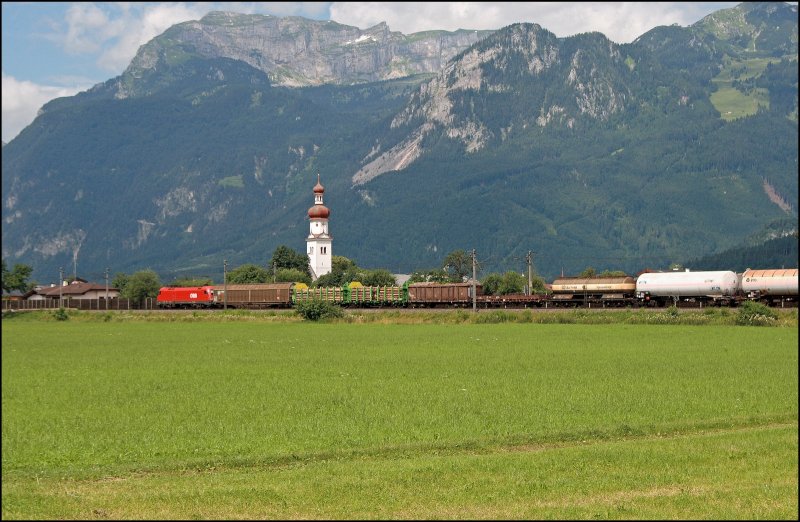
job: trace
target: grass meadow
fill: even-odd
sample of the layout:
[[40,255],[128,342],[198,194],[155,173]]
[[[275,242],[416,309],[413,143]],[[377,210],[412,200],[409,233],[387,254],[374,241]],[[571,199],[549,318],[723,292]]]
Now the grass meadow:
[[710,100],[714,106],[720,113],[722,119],[728,121],[756,114],[759,106],[769,109],[769,93],[767,89],[755,88],[746,94],[732,86],[734,79],[747,80],[759,75],[766,69],[768,63],[778,61],[773,58],[754,58],[745,60],[737,60],[729,62],[712,81],[717,86],[717,90],[711,94]]
[[797,519],[798,513],[798,328],[705,325],[486,323],[397,324],[389,322],[303,322],[278,314],[259,320],[201,321],[34,320],[2,319],[2,519],[138,519],[369,518],[480,519],[519,518]]

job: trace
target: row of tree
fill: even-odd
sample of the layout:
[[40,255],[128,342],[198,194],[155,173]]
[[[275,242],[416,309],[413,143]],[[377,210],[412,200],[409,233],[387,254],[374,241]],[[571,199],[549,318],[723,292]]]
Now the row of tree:
[[[241,284],[283,282],[303,283],[316,287],[342,286],[356,281],[366,286],[390,286],[398,284],[395,276],[386,269],[367,269],[359,267],[355,261],[343,256],[332,256],[332,271],[312,282],[308,256],[281,244],[274,252],[266,268],[255,264],[244,264],[226,273],[224,282],[230,284]],[[473,270],[473,257],[464,250],[455,250],[444,258],[441,267],[413,272],[408,282],[462,282],[468,280]],[[120,297],[137,301],[156,297],[163,284],[155,271],[148,269],[129,274],[116,273],[112,281],[112,287],[120,291]],[[523,292],[528,284],[527,278],[517,272],[509,271],[504,273],[491,273],[485,276],[481,282],[485,294],[500,295]],[[9,272],[3,259],[2,270],[2,283],[4,293],[18,290],[23,293],[33,288],[36,283],[28,281],[33,269],[26,264],[17,264]],[[193,286],[214,285],[212,279],[203,277],[183,277],[170,282],[170,286]],[[531,286],[533,292],[545,292],[545,283],[543,278],[534,275]],[[589,268],[580,275],[587,277],[594,275],[594,269]]]

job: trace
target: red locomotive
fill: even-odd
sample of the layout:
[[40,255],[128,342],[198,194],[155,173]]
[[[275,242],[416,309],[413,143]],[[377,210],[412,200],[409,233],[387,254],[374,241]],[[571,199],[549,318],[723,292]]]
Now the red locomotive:
[[162,287],[159,291],[157,298],[158,307],[165,308],[210,307],[217,306],[217,301],[215,295],[213,286],[203,286],[199,287]]

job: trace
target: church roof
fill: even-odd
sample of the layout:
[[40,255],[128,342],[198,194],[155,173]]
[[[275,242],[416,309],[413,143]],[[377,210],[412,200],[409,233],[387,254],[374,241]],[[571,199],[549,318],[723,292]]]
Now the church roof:
[[313,189],[314,194],[319,194],[324,193],[324,188],[320,181],[319,172],[318,175],[318,179],[316,184]]
[[308,211],[308,216],[313,219],[328,218],[330,214],[330,210],[325,206],[321,204],[318,204],[311,207]]

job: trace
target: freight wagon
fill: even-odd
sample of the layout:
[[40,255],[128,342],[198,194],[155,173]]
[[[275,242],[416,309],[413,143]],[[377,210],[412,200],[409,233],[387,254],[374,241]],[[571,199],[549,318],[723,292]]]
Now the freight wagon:
[[634,277],[628,276],[618,276],[614,277],[594,277],[590,278],[574,277],[564,277],[555,279],[551,286],[553,294],[551,298],[553,305],[567,305],[574,306],[578,305],[590,307],[594,305],[607,306],[625,306],[634,302],[636,291],[636,281]]
[[650,272],[639,275],[636,281],[636,296],[646,305],[664,306],[670,301],[676,305],[679,301],[703,304],[708,303],[719,305],[735,305],[739,287],[739,279],[736,273],[729,271],[702,271],[692,272],[688,270],[671,272]]
[[[447,284],[433,283],[425,282],[427,283],[413,283],[408,285],[408,303],[412,306],[425,306],[429,307],[442,306],[452,306],[454,307],[472,305],[473,289],[472,283],[451,283]],[[483,295],[482,292],[482,285],[478,282],[475,286],[476,297]]]
[[345,286],[345,292],[347,295],[347,303],[353,306],[399,306],[404,305],[407,301],[407,287],[389,286]]
[[757,270],[747,269],[741,276],[740,288],[743,295],[747,298],[761,301],[769,305],[797,302],[798,294],[798,269],[779,269]]
[[310,300],[322,300],[345,306],[362,307],[385,306],[404,306],[407,302],[407,286],[379,286],[345,285],[341,287],[304,288],[294,288],[293,303],[297,303]]
[[213,287],[216,298],[217,307],[258,309],[262,308],[289,307],[292,302],[292,294],[294,283],[265,283],[263,284],[228,284]]
[[342,304],[346,301],[345,296],[345,290],[341,287],[322,287],[318,288],[295,288],[292,297],[292,303],[304,302],[314,300],[319,300],[331,302],[337,304]]

